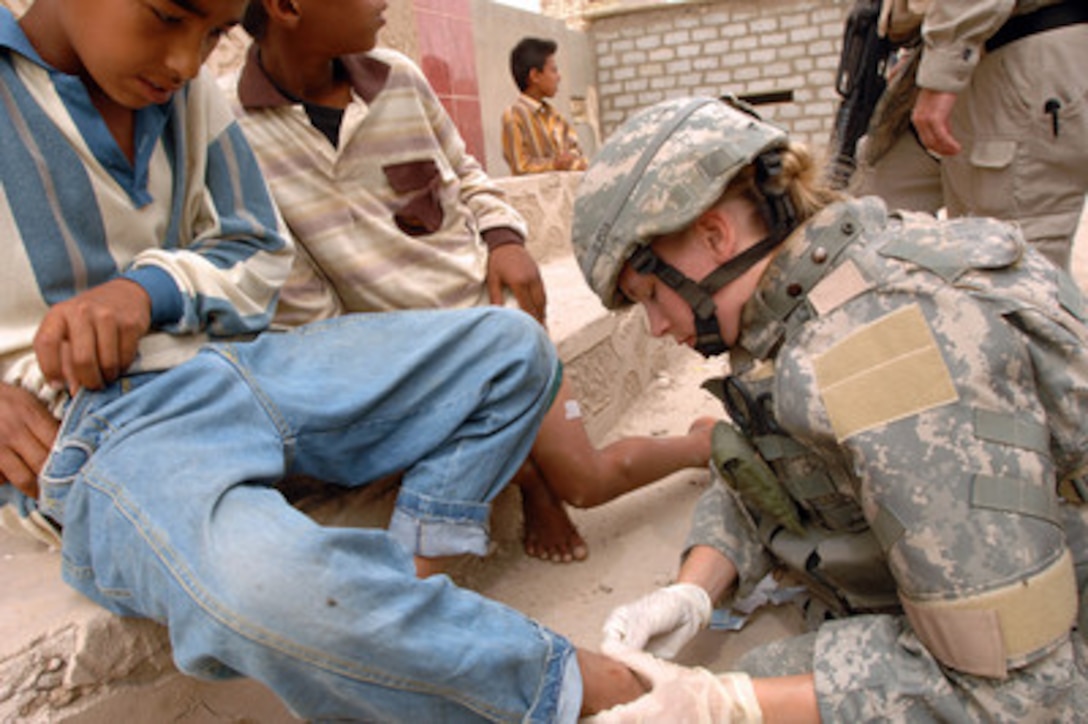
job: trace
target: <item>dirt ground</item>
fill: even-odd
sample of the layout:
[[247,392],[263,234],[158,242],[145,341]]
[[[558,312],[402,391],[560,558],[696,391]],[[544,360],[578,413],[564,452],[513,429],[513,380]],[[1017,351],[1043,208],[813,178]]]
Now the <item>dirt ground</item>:
[[[526,613],[551,628],[568,636],[575,644],[596,650],[601,641],[601,626],[611,610],[673,580],[695,502],[709,480],[705,470],[683,471],[600,508],[572,514],[591,550],[586,562],[556,565],[527,557],[516,544],[508,543],[468,571],[465,580],[473,587]],[[699,415],[721,415],[720,403],[698,387],[702,380],[721,372],[716,366],[690,351],[678,348],[668,375],[663,375],[641,396],[614,434],[680,434]],[[685,663],[704,665],[721,672],[749,648],[800,630],[800,615],[789,604],[761,609],[739,633],[703,632],[677,659]],[[1084,214],[1074,249],[1073,273],[1083,289],[1088,290],[1088,213]]]
[[[486,595],[506,603],[570,638],[577,645],[596,650],[599,646],[601,626],[611,610],[675,579],[679,553],[683,548],[693,507],[708,483],[708,472],[696,469],[680,472],[602,507],[571,514],[591,549],[587,561],[559,565],[527,557],[516,543],[504,543],[493,555],[475,565],[461,580]],[[693,419],[706,415],[721,416],[721,404],[698,387],[702,380],[720,373],[720,366],[678,347],[668,374],[659,376],[633,407],[612,436],[682,434]],[[740,634],[705,633],[682,654],[681,661],[722,668],[754,644],[796,631],[800,620],[793,608],[785,606],[762,613]]]

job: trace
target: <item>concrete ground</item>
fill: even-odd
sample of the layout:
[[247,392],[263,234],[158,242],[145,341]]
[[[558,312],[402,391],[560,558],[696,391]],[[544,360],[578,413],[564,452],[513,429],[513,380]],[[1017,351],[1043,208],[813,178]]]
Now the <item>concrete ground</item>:
[[[706,470],[684,470],[600,508],[572,513],[590,549],[587,561],[560,565],[527,557],[516,543],[504,543],[493,557],[476,567],[465,583],[530,615],[551,628],[568,636],[576,645],[596,650],[600,643],[602,624],[611,610],[675,579],[678,555],[683,548],[693,507],[710,478]],[[692,420],[703,415],[722,416],[720,403],[699,387],[702,380],[722,373],[720,363],[708,361],[685,349],[677,349],[668,373],[660,375],[609,437],[631,434],[658,435],[683,433]],[[723,669],[752,646],[799,631],[800,619],[793,607],[763,610],[741,633],[705,632],[681,654],[680,661]]]

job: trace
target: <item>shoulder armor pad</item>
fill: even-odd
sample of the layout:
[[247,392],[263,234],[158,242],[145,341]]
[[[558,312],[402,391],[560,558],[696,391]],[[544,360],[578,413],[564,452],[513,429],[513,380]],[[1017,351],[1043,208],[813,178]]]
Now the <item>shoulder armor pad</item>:
[[906,261],[933,272],[951,283],[969,270],[999,269],[1014,265],[1024,254],[1026,243],[1016,227],[997,220],[981,218],[964,218],[938,223],[931,216],[921,213],[897,212],[903,224],[901,233],[892,236],[880,249],[881,255]]

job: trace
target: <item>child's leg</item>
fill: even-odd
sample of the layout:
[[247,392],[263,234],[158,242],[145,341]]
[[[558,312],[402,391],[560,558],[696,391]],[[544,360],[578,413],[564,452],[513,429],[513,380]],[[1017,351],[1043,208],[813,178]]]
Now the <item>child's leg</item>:
[[712,418],[699,418],[685,435],[659,438],[643,436],[623,438],[598,450],[590,441],[571,394],[569,382],[564,379],[554,402],[545,417],[532,449],[530,460],[549,496],[534,488],[524,466],[518,478],[526,505],[526,550],[532,555],[557,561],[585,558],[584,544],[562,506],[565,502],[579,508],[595,507],[682,469],[705,467],[709,462]]
[[[432,519],[444,520],[501,487],[527,453],[554,383],[557,365],[553,350],[537,326],[524,315],[469,309],[419,323],[390,314],[349,317],[240,345],[214,345],[175,369],[78,396],[42,479],[44,510],[63,524],[67,581],[117,614],[147,616],[170,626],[175,662],[189,674],[217,677],[241,674],[263,681],[303,719],[387,721],[554,720],[562,698],[573,693],[569,674],[574,654],[570,643],[514,610],[453,585],[443,576],[417,580],[410,554],[436,546],[425,504],[418,546],[409,547],[381,529],[321,526],[291,506],[273,486],[289,471],[344,485],[359,485],[395,470],[407,470],[404,485],[418,503],[434,490],[442,495]],[[509,356],[481,356],[480,350],[499,346]]]
[[[291,454],[292,471],[338,485],[353,486],[400,470],[404,473],[389,531],[410,553],[431,558],[467,553],[486,554],[490,502],[508,484],[534,441],[538,420],[548,407],[558,379],[554,349],[540,329],[521,313],[488,307],[468,310],[351,315],[256,343],[244,353],[247,374],[258,380],[264,395],[277,402],[299,442]],[[493,349],[496,338],[509,341],[502,351]]]
[[570,517],[563,502],[549,487],[531,456],[518,472],[513,481],[520,488],[524,520],[524,550],[531,556],[555,562],[567,562],[583,560],[588,556],[588,547]]

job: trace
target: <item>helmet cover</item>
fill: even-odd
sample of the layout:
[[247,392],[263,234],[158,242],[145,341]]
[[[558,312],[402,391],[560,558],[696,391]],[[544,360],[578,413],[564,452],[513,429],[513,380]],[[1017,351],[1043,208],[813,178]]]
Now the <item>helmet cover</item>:
[[620,271],[636,249],[652,242],[655,237],[685,229],[720,198],[732,177],[766,150],[787,145],[787,135],[782,129],[759,120],[757,116],[720,99],[707,97],[672,99],[637,112],[609,137],[583,176],[577,192],[572,225],[572,246],[586,281],[607,308],[617,308],[627,303],[616,287]]

